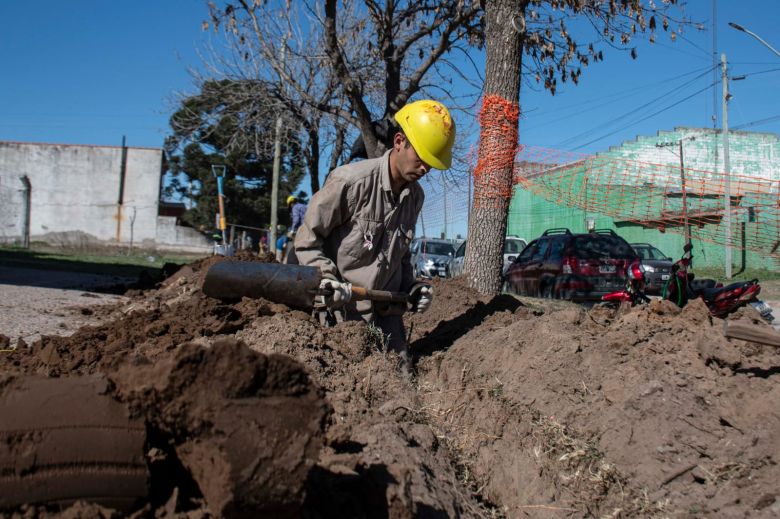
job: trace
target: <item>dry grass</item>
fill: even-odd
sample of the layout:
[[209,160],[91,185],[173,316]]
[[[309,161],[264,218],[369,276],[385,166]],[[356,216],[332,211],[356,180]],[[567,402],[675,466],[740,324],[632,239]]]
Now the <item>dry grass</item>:
[[534,428],[532,436],[535,442],[534,453],[539,462],[544,458],[552,459],[559,471],[557,480],[574,495],[582,496],[589,501],[596,500],[607,495],[613,486],[622,487],[625,479],[612,464],[605,461],[604,456],[598,449],[597,438],[593,437],[584,440],[580,438],[553,417],[538,416],[531,421]]

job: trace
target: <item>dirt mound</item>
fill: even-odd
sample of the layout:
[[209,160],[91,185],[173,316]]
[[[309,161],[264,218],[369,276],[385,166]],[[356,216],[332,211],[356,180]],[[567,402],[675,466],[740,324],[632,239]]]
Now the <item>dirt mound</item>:
[[[182,268],[155,289],[136,294],[130,304],[115,311],[116,318],[105,325],[81,328],[70,337],[45,336],[30,346],[0,357],[0,369],[9,374],[38,374],[53,377],[101,374],[113,383],[113,396],[148,425],[150,447],[145,456],[150,469],[150,496],[141,506],[151,514],[200,511],[230,517],[242,510],[275,517],[300,514],[312,517],[343,517],[383,515],[397,517],[474,515],[481,506],[460,483],[450,455],[439,442],[416,405],[414,385],[398,370],[399,360],[395,355],[379,352],[380,335],[366,324],[351,322],[326,330],[307,314],[267,301],[246,299],[230,306],[206,297],[199,291],[206,269],[217,261],[258,260],[214,257]],[[317,388],[325,390],[326,402]]]
[[[202,497],[210,512],[219,517],[254,516],[295,517],[302,505],[306,480],[321,447],[325,420],[329,410],[320,388],[312,384],[303,366],[286,356],[257,354],[238,341],[222,338],[206,348],[194,343],[182,344],[172,354],[153,362],[142,356],[134,356],[123,362],[108,376],[116,384],[116,397],[127,404],[133,415],[143,417],[151,432],[155,452],[151,463],[154,492],[177,510],[186,510],[198,504],[198,496]],[[197,486],[197,490],[177,482],[178,463]]]
[[[780,417],[776,410],[780,354],[776,349],[722,337],[722,320],[712,318],[698,301],[681,310],[662,301],[638,308],[583,308],[558,301],[479,296],[460,279],[434,282],[434,304],[427,314],[406,316],[417,372],[414,378],[404,374],[397,355],[381,351],[381,337],[373,327],[355,321],[324,329],[306,313],[257,298],[228,305],[204,296],[199,289],[208,266],[220,261],[259,261],[256,256],[212,257],[179,269],[153,290],[139,291],[106,325],[82,328],[69,338],[46,337],[30,346],[0,356],[0,369],[9,376],[103,376],[111,383],[111,396],[146,426],[149,437],[145,458],[150,472],[150,491],[140,513],[159,516],[181,513],[233,516],[244,510],[271,516],[340,517],[738,517],[779,515],[777,451],[780,440]],[[110,515],[111,511],[79,503],[62,512],[63,516]],[[755,318],[746,308],[738,318]]]
[[536,316],[520,312],[496,312],[432,356],[419,361],[420,400],[434,424],[443,431],[472,470],[473,485],[483,489],[485,499],[502,504],[509,516],[564,514],[578,516],[638,517],[693,516],[734,517],[779,510],[776,482],[780,476],[776,458],[780,437],[780,419],[774,403],[780,394],[780,356],[775,349],[723,338],[721,320],[711,318],[703,302],[695,300],[682,311],[667,301],[616,311],[597,306],[589,312],[574,306]]

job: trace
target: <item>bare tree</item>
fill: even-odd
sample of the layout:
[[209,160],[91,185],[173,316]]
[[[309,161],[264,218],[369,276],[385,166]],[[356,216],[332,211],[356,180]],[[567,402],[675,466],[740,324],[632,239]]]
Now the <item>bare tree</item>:
[[[311,122],[308,135],[325,135],[332,150],[339,151],[337,144],[358,133],[370,158],[381,155],[386,149],[385,122],[415,94],[421,91],[432,97],[442,98],[450,96],[447,86],[455,74],[461,74],[466,81],[471,79],[447,59],[454,51],[467,52],[471,45],[481,43],[480,8],[478,0],[386,0],[382,3],[375,0],[300,0],[281,8],[278,4],[261,1],[238,0],[218,5],[209,1],[211,25],[222,28],[228,37],[234,58],[231,64],[250,63],[253,75],[273,76],[278,86],[277,93],[289,110],[300,112],[299,122]],[[479,85],[474,84],[474,94],[478,92]],[[284,46],[289,51],[286,55],[281,50]]]
[[[641,0],[485,0],[485,32],[486,60],[482,110],[480,116],[481,137],[474,186],[474,204],[469,226],[465,270],[472,286],[484,294],[497,294],[501,288],[502,253],[506,231],[514,162],[518,141],[519,97],[521,80],[531,80],[541,84],[554,95],[558,80],[577,82],[584,67],[591,62],[601,60],[603,56],[596,44],[627,50],[636,58],[636,50],[630,46],[636,33],[649,32],[651,41],[655,38],[654,33],[659,24],[666,32],[674,22],[677,32],[690,22],[670,18],[668,12],[677,0]],[[576,41],[569,28],[575,22],[593,29],[593,42]],[[674,29],[670,35],[674,40],[677,33]]]

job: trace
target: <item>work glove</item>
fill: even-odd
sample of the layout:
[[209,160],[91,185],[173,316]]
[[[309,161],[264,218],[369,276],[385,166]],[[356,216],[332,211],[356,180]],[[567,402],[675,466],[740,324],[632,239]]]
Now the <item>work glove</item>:
[[409,300],[411,304],[410,310],[417,313],[423,313],[429,309],[431,305],[433,296],[433,287],[425,283],[415,283],[410,290],[410,296]]
[[315,303],[326,306],[330,309],[340,308],[351,300],[352,292],[352,287],[351,283],[341,282],[329,279],[322,279],[319,286],[319,294],[315,299]]

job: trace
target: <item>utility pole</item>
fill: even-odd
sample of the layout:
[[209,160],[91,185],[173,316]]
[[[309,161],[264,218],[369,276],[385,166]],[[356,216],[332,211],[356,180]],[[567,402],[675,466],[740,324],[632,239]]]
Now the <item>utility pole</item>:
[[730,174],[729,149],[728,120],[728,103],[730,96],[728,89],[727,62],[725,53],[721,53],[721,63],[723,92],[722,107],[722,124],[724,155],[724,215],[723,222],[725,226],[725,277],[730,280],[732,277],[732,258],[731,241],[732,237],[731,224],[731,197]]
[[682,137],[679,141],[680,174],[681,179],[682,201],[684,232],[686,245],[691,245],[691,235],[688,217],[687,202],[687,189],[685,175],[685,171],[683,155],[683,140]]
[[[684,154],[683,142],[687,140],[695,140],[696,136],[689,136],[687,137],[681,137],[678,142],[678,148],[680,167],[681,189],[681,195],[685,243],[690,245],[691,241],[691,235],[688,215],[687,196],[687,187],[685,175]],[[662,148],[670,148],[675,145],[673,142],[657,143],[655,147]]]
[[[272,174],[271,204],[270,227],[270,238],[269,249],[272,253],[276,253],[277,230],[278,222],[278,206],[279,184],[281,155],[282,118],[281,113],[277,116],[275,131],[274,154]],[[280,52],[282,67],[285,63],[286,49],[286,36],[282,43]]]
[[269,246],[272,253],[276,252],[277,229],[278,221],[278,202],[281,150],[282,117],[277,115],[275,132],[274,155],[272,175],[271,205],[270,226],[270,242]]

